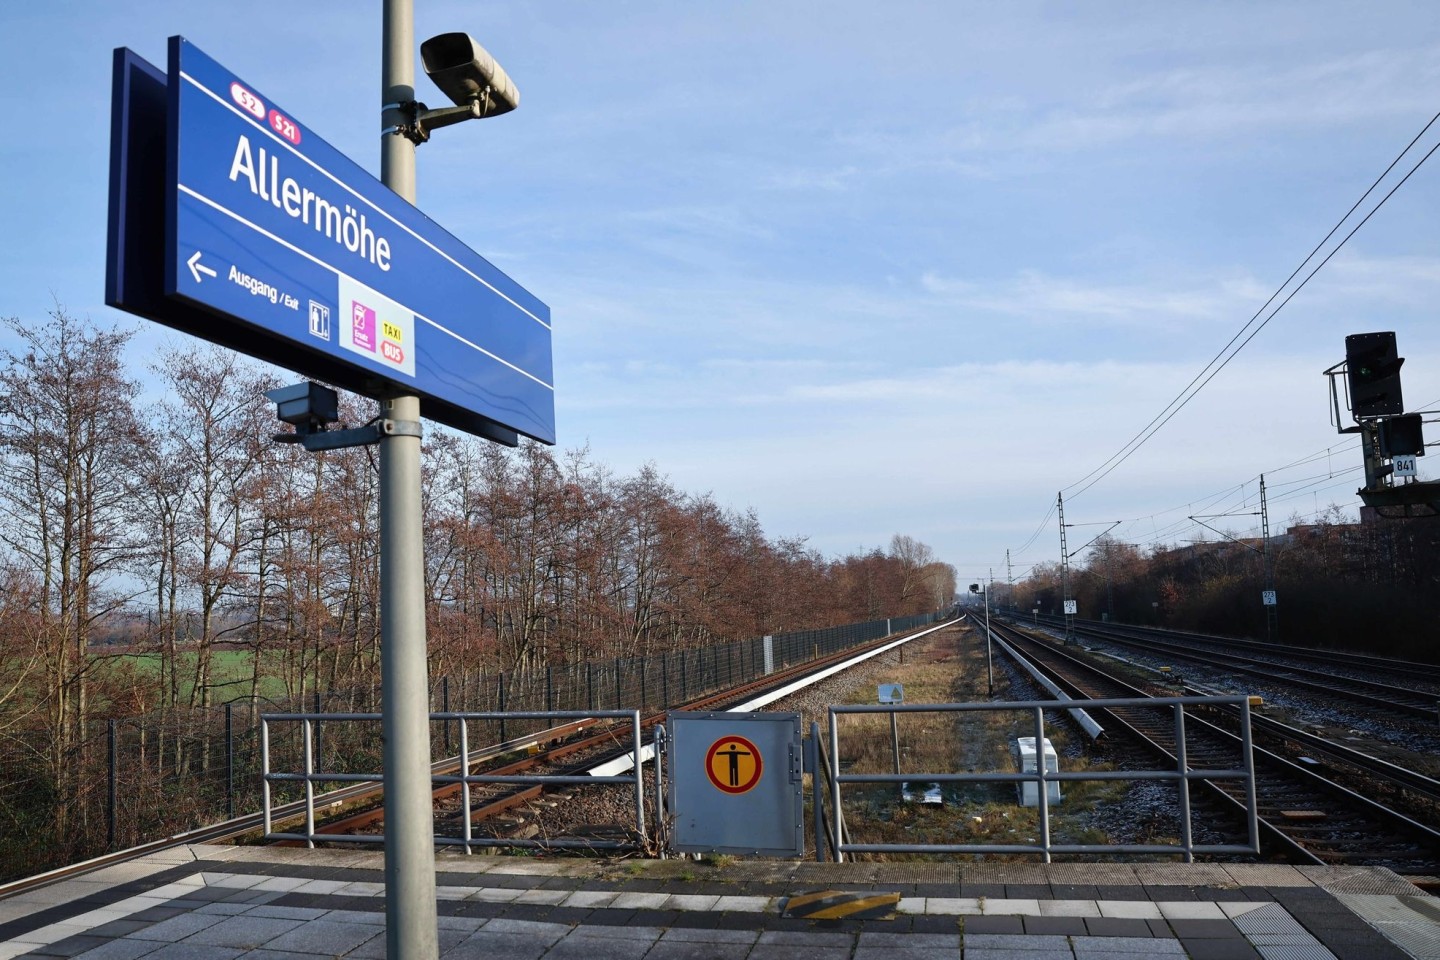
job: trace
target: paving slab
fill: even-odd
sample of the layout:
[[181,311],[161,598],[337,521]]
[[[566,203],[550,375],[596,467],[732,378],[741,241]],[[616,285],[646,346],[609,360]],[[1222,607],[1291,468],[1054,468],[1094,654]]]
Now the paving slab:
[[678,941],[663,940],[654,944],[644,956],[646,960],[749,960],[752,947],[748,944]]
[[184,939],[183,943],[216,946],[233,947],[250,950],[265,946],[282,935],[302,925],[301,920],[244,915],[221,918],[219,923],[214,924]]
[[759,939],[760,931],[714,928],[672,927],[661,934],[660,942],[690,942],[720,944],[753,945]]
[[554,945],[543,956],[549,960],[643,960],[653,947],[656,940],[640,940],[567,937]]
[[1128,958],[1170,957],[1183,957],[1185,953],[1179,941],[1172,939],[1081,936],[1070,939],[1078,960],[1087,960],[1091,958]]
[[178,915],[144,927],[129,935],[136,939],[166,942],[177,942],[185,939],[225,920],[226,916],[201,913],[192,911]]
[[[1440,905],[1390,871],[1359,868],[1302,868],[1270,864],[1003,864],[871,863],[827,864],[736,860],[718,866],[688,862],[472,857],[437,855],[437,926],[444,960],[503,956],[593,960],[727,958],[805,960],[809,957],[900,960],[917,957],[975,958],[1177,956],[1188,950],[1194,958],[1333,956],[1345,960],[1414,956],[1440,960]],[[255,960],[384,959],[383,858],[377,851],[199,847],[9,898],[0,897],[0,960],[28,953],[57,960],[78,956],[93,960],[230,960],[244,953]],[[819,888],[898,894],[898,912],[892,920],[811,922],[781,918],[778,906],[797,892]]]
[[315,954],[332,957],[345,954],[377,935],[383,936],[383,928],[374,925],[342,922],[328,917],[302,923],[265,943],[267,949],[288,952]]
[[181,943],[167,943],[145,957],[155,960],[234,960],[246,952],[249,948],[242,948],[212,945]]
[[549,949],[551,945],[519,934],[487,933],[482,930],[440,953],[442,960],[492,960],[502,957],[518,960],[539,960]]

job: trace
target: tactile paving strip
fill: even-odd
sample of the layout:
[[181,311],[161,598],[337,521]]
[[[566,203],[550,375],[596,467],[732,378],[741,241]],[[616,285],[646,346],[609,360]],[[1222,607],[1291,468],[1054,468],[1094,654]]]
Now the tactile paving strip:
[[1265,960],[1336,960],[1335,955],[1317,941],[1310,944],[1298,944],[1272,945],[1257,947],[1261,952]]
[[1335,894],[1338,900],[1411,955],[1422,960],[1440,960],[1440,928],[1432,917],[1437,910],[1434,898],[1419,896],[1402,897],[1348,894]]
[[960,870],[956,865],[899,863],[882,863],[876,865],[875,876],[877,882],[898,883],[927,883],[960,884]]
[[1233,918],[1233,922],[1240,931],[1246,935],[1291,934],[1310,936],[1303,926],[1283,907],[1272,903]]
[[1419,892],[1415,886],[1393,872],[1383,868],[1340,867],[1302,867],[1294,868],[1321,888],[1332,893],[1402,896],[1413,895]]

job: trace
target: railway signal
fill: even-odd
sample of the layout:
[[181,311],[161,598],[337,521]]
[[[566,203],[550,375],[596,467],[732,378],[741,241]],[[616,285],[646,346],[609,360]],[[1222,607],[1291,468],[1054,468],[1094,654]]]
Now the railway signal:
[[1353,334],[1346,337],[1346,356],[1347,378],[1353,416],[1358,420],[1401,414],[1404,410],[1399,371],[1405,359],[1398,356],[1395,332]]
[[[1358,492],[1364,503],[1386,517],[1440,516],[1440,481],[1418,479],[1417,457],[1424,455],[1423,413],[1405,414],[1399,374],[1405,359],[1398,355],[1394,331],[1347,335],[1345,360],[1324,371],[1331,384],[1331,420],[1341,434],[1360,433],[1366,483]],[[1343,373],[1346,379],[1348,410],[1354,425],[1344,425],[1336,380]]]
[[1381,456],[1388,458],[1393,458],[1401,456],[1419,456],[1424,454],[1423,427],[1423,417],[1419,414],[1409,414],[1382,419],[1379,424],[1379,439]]

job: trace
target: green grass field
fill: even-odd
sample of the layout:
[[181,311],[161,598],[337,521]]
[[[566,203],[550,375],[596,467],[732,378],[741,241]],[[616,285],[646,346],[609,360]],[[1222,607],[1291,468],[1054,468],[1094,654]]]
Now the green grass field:
[[[216,704],[249,695],[253,655],[250,650],[216,650],[212,655],[211,667],[212,699]],[[141,677],[159,679],[162,654],[156,653],[118,655],[107,660],[109,668],[117,672],[129,669]],[[196,659],[194,651],[177,651],[178,669],[181,680],[180,697],[189,700]],[[279,678],[264,675],[263,669],[258,688],[259,696],[273,699],[284,698],[285,686]]]

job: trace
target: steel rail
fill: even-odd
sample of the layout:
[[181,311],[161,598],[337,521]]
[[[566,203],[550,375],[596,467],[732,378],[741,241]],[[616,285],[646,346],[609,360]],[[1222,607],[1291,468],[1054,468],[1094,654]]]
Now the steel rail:
[[[1075,634],[1136,649],[1164,652],[1182,660],[1257,677],[1388,711],[1426,719],[1435,719],[1437,695],[1431,692],[1331,673],[1326,671],[1212,651],[1201,652],[1149,636],[1130,636],[1092,627],[1075,627]],[[1358,685],[1373,693],[1336,683]],[[1281,670],[1286,676],[1276,675]]]
[[[1076,618],[1072,621],[1089,629],[1105,630],[1141,638],[1156,638],[1248,650],[1252,652],[1269,654],[1293,660],[1304,660],[1327,665],[1344,664],[1409,679],[1436,672],[1437,664],[1382,657],[1342,650],[1329,650],[1278,643],[1143,625],[1119,623]],[[1040,623],[1047,623],[1053,626],[1063,624],[1064,617],[1042,614],[1036,617]]]
[[[1264,817],[1257,815],[1257,822],[1263,842],[1270,848],[1283,850],[1291,859],[1312,865],[1324,865],[1325,861],[1307,850]],[[1006,652],[1029,661],[1034,668],[1048,673],[1056,683],[1066,687],[1077,700],[1094,699],[1091,695],[1068,678],[1047,669],[1033,657],[1029,657],[1021,648],[1028,643],[1039,643],[1006,624],[999,632],[1010,634],[1007,638]],[[1111,711],[1103,711],[1110,720],[1106,730],[1120,730],[1150,752],[1173,764],[1177,762],[1175,754],[1123,717]],[[1200,781],[1212,797],[1241,817],[1246,814],[1244,803],[1212,781]],[[1147,697],[1149,693],[1103,673],[1096,668],[1091,668],[1130,696]],[[1059,656],[1073,663],[1084,664],[1064,652],[1054,651]],[[1190,718],[1193,723],[1204,723],[1198,718]]]
[[[1402,813],[1377,802],[1268,750],[1257,747],[1256,752],[1272,769],[1281,770],[1297,781],[1338,799],[1351,808],[1358,808],[1399,830],[1421,839],[1426,849],[1440,849],[1440,832]],[[1059,659],[1111,685],[1141,697],[1147,693],[1052,645],[1026,636],[1008,625],[1004,630],[1011,635],[1012,642],[1022,647],[1043,649],[1047,658]],[[1306,847],[1281,826],[1261,816],[1262,829],[1272,842],[1304,862],[1322,864],[1335,862],[1334,858],[1327,860]],[[1111,710],[1108,715],[1134,732],[1149,749],[1158,750],[1173,761],[1173,755]],[[1197,718],[1197,723],[1213,730],[1216,735],[1234,739],[1233,733]],[[1061,677],[1059,681],[1066,685],[1078,696],[1090,696],[1074,680]],[[1215,784],[1213,789],[1237,806],[1241,805],[1221,787]],[[1402,860],[1397,854],[1369,859]],[[1434,871],[1433,858],[1423,868],[1426,873]],[[1352,855],[1339,854],[1342,860],[1356,859]]]
[[[929,625],[860,645],[773,673],[733,688],[707,695],[670,709],[701,710],[714,709],[780,688],[808,675],[825,671],[835,665],[867,658],[874,650],[934,628]],[[542,765],[549,764],[579,752],[607,746],[613,739],[613,731],[607,727],[587,737],[545,750],[495,769],[485,769],[483,773],[496,776],[518,775]],[[492,817],[542,796],[545,791],[544,785],[532,785],[505,792],[484,804],[472,808],[471,823]],[[384,819],[383,807],[376,806],[316,825],[316,833],[342,835],[372,827]],[[444,800],[461,791],[461,784],[454,783],[436,788],[432,793],[433,800]],[[664,722],[667,710],[641,717],[642,730],[647,731]],[[626,751],[610,751],[603,758],[587,758],[587,767],[630,753]],[[450,758],[448,773],[458,769],[459,757]],[[383,793],[383,786],[376,784],[375,793]],[[505,838],[484,838],[501,842]],[[487,845],[478,838],[477,845]]]
[[[147,855],[192,844],[224,842],[256,834],[263,830],[264,812],[257,811],[218,823],[206,825],[31,876],[0,884],[0,900],[55,883],[135,860]],[[759,681],[736,688],[750,693],[762,692],[809,671],[820,669],[848,656],[896,640],[896,635],[891,636],[774,673]],[[563,738],[592,725],[582,721],[575,721],[471,751],[472,761],[478,757],[482,762],[549,739]],[[365,802],[384,790],[379,781],[371,780],[347,785],[315,796],[315,806],[330,807]],[[273,822],[280,823],[304,817],[306,800],[300,799],[274,807],[271,813]],[[458,770],[461,759],[458,755],[438,760],[431,764],[432,775],[446,775]],[[688,705],[692,708],[721,702],[731,691],[724,691]],[[914,631],[900,631],[901,636],[927,628],[918,628]]]

